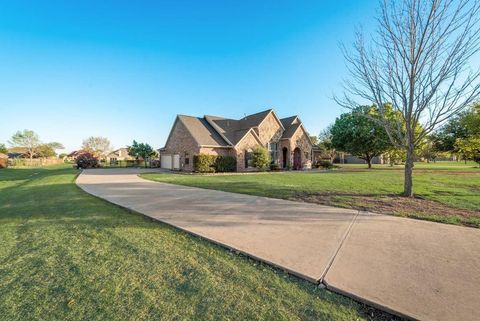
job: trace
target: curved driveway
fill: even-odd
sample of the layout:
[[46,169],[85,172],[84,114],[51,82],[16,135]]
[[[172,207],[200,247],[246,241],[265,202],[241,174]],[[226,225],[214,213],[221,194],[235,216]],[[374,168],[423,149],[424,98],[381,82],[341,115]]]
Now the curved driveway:
[[480,290],[480,230],[368,213],[313,204],[260,197],[153,182],[139,178],[136,174],[152,170],[130,169],[96,169],[84,171],[77,179],[77,185],[89,193],[238,251],[286,270],[296,275],[314,282],[321,282],[331,289],[396,314],[422,320],[479,320]]

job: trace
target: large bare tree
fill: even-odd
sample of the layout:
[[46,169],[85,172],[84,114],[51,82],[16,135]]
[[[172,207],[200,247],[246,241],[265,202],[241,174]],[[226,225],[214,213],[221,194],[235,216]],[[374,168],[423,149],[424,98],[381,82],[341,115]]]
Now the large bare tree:
[[[480,43],[480,0],[383,0],[381,4],[377,20],[378,30],[367,44],[362,31],[357,32],[353,50],[344,49],[351,77],[344,83],[345,92],[343,96],[334,98],[344,107],[353,108],[366,103],[373,103],[379,106],[382,121],[394,146],[404,149],[407,155],[405,167],[404,196],[413,196],[413,166],[415,149],[427,135],[443,122],[459,112],[480,97],[480,68],[470,66],[471,57],[479,53]],[[391,104],[401,116],[394,124],[386,118],[386,106]]]
[[95,155],[97,157],[105,157],[112,149],[110,142],[107,138],[103,137],[93,137],[93,136],[83,140],[82,147],[83,150],[88,151]]

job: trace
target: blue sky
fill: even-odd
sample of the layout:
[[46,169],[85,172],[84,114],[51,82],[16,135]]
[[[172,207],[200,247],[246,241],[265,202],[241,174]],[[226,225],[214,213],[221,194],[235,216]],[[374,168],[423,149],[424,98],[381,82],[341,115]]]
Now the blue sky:
[[343,110],[331,100],[333,93],[341,93],[341,82],[347,73],[338,43],[351,44],[356,26],[362,25],[367,31],[371,30],[378,2],[337,0],[325,1],[45,1],[8,1],[0,0],[0,143],[5,142],[19,129],[31,129],[37,132],[43,141],[58,141],[63,143],[68,151],[79,148],[83,139],[91,135],[108,137],[115,147],[123,147],[134,139],[147,142],[156,148],[162,148],[176,114],[218,115],[236,118],[273,107],[281,118],[298,113],[311,134],[316,134],[334,120]]

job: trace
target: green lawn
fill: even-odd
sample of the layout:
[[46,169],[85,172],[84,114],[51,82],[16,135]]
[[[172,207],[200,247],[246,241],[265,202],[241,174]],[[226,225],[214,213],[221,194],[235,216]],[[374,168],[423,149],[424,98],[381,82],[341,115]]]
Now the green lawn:
[[[389,317],[356,302],[274,269],[230,252],[220,247],[118,207],[84,193],[73,183],[78,171],[59,166],[47,168],[23,169],[0,169],[0,311],[2,320],[251,320],[378,320]],[[201,178],[223,182],[229,178]],[[271,184],[257,184],[267,190]],[[242,191],[253,191],[244,185]],[[274,175],[261,177],[276,179]],[[164,176],[173,181],[175,176]]]
[[436,164],[417,163],[415,167],[414,178],[414,191],[419,198],[412,200],[405,199],[399,196],[403,188],[403,167],[377,166],[370,170],[366,169],[364,165],[346,165],[341,168],[327,171],[258,173],[239,175],[190,175],[168,174],[146,174],[142,177],[163,182],[248,194],[287,199],[296,199],[343,207],[364,208],[382,213],[406,216],[454,224],[461,224],[480,227],[480,168],[475,168],[473,163],[437,162]]

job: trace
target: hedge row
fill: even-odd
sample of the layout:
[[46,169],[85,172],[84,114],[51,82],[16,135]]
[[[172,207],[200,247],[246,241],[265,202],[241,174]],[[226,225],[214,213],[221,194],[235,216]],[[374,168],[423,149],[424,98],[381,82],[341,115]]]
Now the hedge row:
[[236,171],[236,159],[231,156],[221,156],[200,154],[198,155],[194,155],[193,161],[194,171],[202,173],[223,172],[231,172]]

